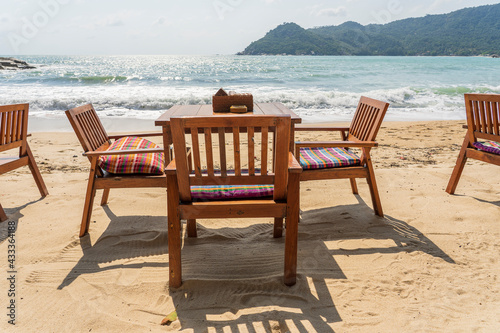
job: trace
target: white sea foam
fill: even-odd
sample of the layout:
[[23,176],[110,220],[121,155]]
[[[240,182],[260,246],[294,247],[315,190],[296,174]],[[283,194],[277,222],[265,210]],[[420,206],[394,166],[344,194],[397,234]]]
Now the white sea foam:
[[232,56],[182,57],[178,56],[125,57],[32,57],[28,62],[41,64],[36,70],[17,72],[0,72],[0,104],[29,103],[32,116],[52,119],[65,117],[63,111],[85,103],[92,103],[102,117],[115,118],[155,119],[175,104],[209,104],[215,91],[222,86],[229,90],[252,93],[256,102],[281,102],[301,116],[304,122],[333,121],[345,121],[351,119],[359,99],[362,95],[390,102],[386,120],[464,119],[463,94],[471,92],[499,93],[500,62],[495,59],[483,58],[330,57],[240,57]]
[[[143,119],[154,119],[175,104],[211,104],[211,96],[214,92],[214,88],[192,87],[181,88],[146,86],[115,86],[103,88],[99,86],[73,87],[63,87],[0,87],[0,95],[9,97],[1,99],[4,104],[30,103],[31,114],[36,117],[63,116],[63,111],[86,103],[92,103],[102,116],[111,117],[123,117]],[[351,118],[361,95],[388,101],[391,105],[387,117],[392,120],[463,119],[463,97],[459,95],[438,95],[430,89],[416,91],[409,87],[394,89],[369,91],[361,93],[334,91],[321,91],[310,89],[287,89],[268,87],[243,90],[253,93],[255,102],[280,102],[296,112],[307,122],[347,120]]]

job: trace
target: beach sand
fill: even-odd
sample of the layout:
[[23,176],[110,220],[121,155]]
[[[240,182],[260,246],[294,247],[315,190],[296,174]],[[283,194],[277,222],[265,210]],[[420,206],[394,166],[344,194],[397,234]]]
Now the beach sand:
[[[50,194],[42,200],[27,166],[1,176],[0,201],[15,229],[16,254],[16,326],[7,324],[9,276],[5,268],[0,279],[1,309],[0,331],[7,332],[333,332],[500,332],[500,168],[473,160],[468,162],[454,196],[444,192],[463,140],[465,121],[385,122],[378,136],[380,146],[372,152],[385,218],[374,216],[366,181],[358,181],[360,195],[353,195],[347,180],[301,182],[301,221],[299,225],[298,282],[292,288],[282,284],[284,240],[272,238],[272,220],[200,220],[197,239],[183,238],[183,287],[169,291],[165,189],[112,190],[108,207],[99,207],[100,191],[94,206],[90,234],[82,239],[78,237],[89,165],[73,132],[44,133],[36,131],[29,141]],[[1,267],[7,267],[8,221],[0,224]],[[168,326],[160,326],[161,320],[175,309],[179,318]],[[299,133],[299,139],[310,140],[320,133]]]

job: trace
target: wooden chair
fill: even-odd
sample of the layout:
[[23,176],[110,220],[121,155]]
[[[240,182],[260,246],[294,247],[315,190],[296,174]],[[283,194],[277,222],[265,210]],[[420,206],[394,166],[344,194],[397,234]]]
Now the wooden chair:
[[[9,150],[19,148],[19,152],[18,156],[12,157],[0,157],[0,175],[23,166],[28,165],[30,169],[42,197],[48,196],[48,192],[28,143],[27,140],[28,135],[27,131],[29,107],[29,104],[12,105],[0,106],[0,153]],[[0,223],[8,219],[1,205],[0,206]]]
[[[479,140],[490,141],[500,143],[500,94],[465,94],[465,100],[467,124],[467,131],[457,161],[446,189],[449,194],[454,194],[468,157],[471,158],[496,165],[500,165],[500,154],[486,151],[483,149],[488,149],[478,145]],[[477,146],[484,150],[477,149]]]
[[108,202],[109,193],[111,188],[134,188],[157,187],[166,187],[166,175],[140,174],[132,174],[128,175],[107,173],[98,166],[99,156],[112,155],[123,155],[151,153],[157,153],[164,152],[164,148],[158,148],[114,151],[106,151],[110,145],[112,139],[118,139],[127,136],[150,137],[163,135],[160,133],[146,133],[108,136],[95,110],[91,104],[88,104],[65,111],[67,116],[84,150],[84,155],[88,157],[91,165],[80,231],[80,238],[88,232],[94,199],[97,189],[104,189],[101,204],[104,205]]
[[[300,156],[300,162],[304,169],[300,177],[300,181],[349,178],[353,193],[358,194],[355,178],[366,178],[369,186],[375,214],[382,217],[383,211],[377,187],[372,163],[370,155],[370,150],[378,145],[375,140],[389,104],[366,97],[361,97],[350,127],[296,127],[295,131],[337,131],[341,133],[342,141],[304,142],[296,142],[296,148],[295,156]],[[313,158],[319,158],[314,162],[320,162],[316,165],[308,164],[305,158],[306,155]],[[348,148],[361,148],[361,157],[352,153]],[[342,159],[346,159],[345,163],[336,163]],[[326,155],[316,155],[322,153]]]
[[[233,116],[186,117],[172,117],[171,125],[175,157],[167,167],[168,219],[168,237],[170,277],[169,282],[170,287],[178,287],[182,284],[181,269],[181,219],[186,219],[188,223],[187,230],[188,236],[196,236],[196,219],[217,218],[251,218],[274,217],[274,237],[281,237],[283,218],[286,218],[286,227],[284,281],[286,285],[293,285],[296,281],[298,218],[299,220],[299,177],[302,169],[289,150],[291,123],[289,115],[277,116],[259,116],[235,115]],[[225,185],[265,185],[270,184],[274,190],[271,197],[254,197],[242,199],[225,199],[217,200],[210,198],[201,199],[196,194],[194,185],[206,190],[206,186]],[[186,158],[186,131],[190,133],[192,159],[194,163],[194,172],[189,172],[189,158]],[[231,151],[226,151],[226,139],[232,139],[234,161],[231,157]],[[245,159],[241,149],[246,146],[248,152],[246,161],[247,169],[243,169]],[[273,136],[274,131],[275,137],[272,144],[267,143]],[[205,155],[200,153],[204,142]],[[260,158],[260,169],[255,161]],[[220,188],[214,188],[221,194]],[[246,132],[246,139],[242,138]],[[234,167],[230,165],[232,159]]]

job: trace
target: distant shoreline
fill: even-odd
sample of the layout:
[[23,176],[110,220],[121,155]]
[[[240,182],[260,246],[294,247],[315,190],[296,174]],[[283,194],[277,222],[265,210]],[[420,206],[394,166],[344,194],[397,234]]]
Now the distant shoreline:
[[[263,56],[281,56],[308,57],[395,57],[393,58],[400,57],[409,58],[413,57],[438,58],[442,57],[463,58],[500,58],[500,55],[492,54],[494,55],[333,55],[317,54],[313,55],[309,54],[302,54],[298,55],[294,54],[243,54],[240,52],[227,54],[190,54],[186,55],[180,54],[160,54],[162,55],[154,54],[45,54],[41,55],[37,54],[26,54],[19,56],[20,58],[31,57],[106,57],[111,56],[128,57],[126,56],[135,57],[158,57],[165,56],[180,57],[187,56],[214,57],[223,56],[221,57],[236,56],[258,57]],[[6,58],[15,58],[8,55],[0,56],[0,60]],[[16,58],[19,61],[24,62],[26,61]],[[29,64],[30,66],[34,66],[33,64]]]
[[445,57],[474,58],[476,57],[481,58],[500,58],[500,56],[495,54],[493,55],[342,55],[310,54],[252,54],[243,54],[239,52],[232,55],[239,56],[281,56],[304,57],[403,57],[407,58],[412,57],[426,57],[430,58]]

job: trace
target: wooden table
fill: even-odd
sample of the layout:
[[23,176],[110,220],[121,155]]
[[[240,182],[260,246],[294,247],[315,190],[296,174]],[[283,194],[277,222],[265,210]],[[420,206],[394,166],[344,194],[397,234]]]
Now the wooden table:
[[[169,147],[172,143],[172,139],[170,127],[170,118],[174,116],[206,116],[226,114],[232,115],[232,113],[213,112],[212,105],[174,105],[154,122],[156,126],[162,126],[164,148]],[[295,124],[301,123],[301,118],[281,103],[276,102],[274,103],[254,103],[254,110],[245,114],[264,115],[276,115],[289,114],[291,117],[291,121],[292,125],[290,133],[291,137],[290,142],[290,151],[294,153],[294,132]],[[169,154],[165,154],[166,163],[170,163],[170,158]]]

